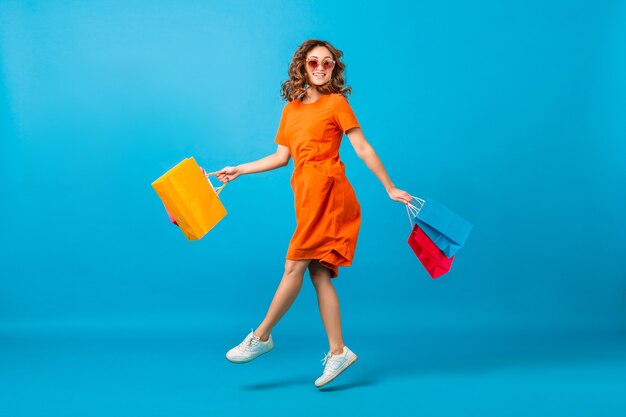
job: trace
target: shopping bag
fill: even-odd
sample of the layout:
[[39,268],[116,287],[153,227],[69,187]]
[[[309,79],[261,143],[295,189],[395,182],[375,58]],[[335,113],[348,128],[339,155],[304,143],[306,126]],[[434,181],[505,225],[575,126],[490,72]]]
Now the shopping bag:
[[409,203],[407,207],[411,212],[413,220],[423,231],[447,257],[453,256],[465,243],[473,226],[467,221],[440,203],[430,198],[426,200],[412,196],[417,201],[416,205]]
[[450,271],[454,256],[447,258],[444,254],[417,224],[413,224],[410,210],[407,205],[407,211],[409,214],[409,220],[412,226],[412,229],[407,242],[433,280]]
[[215,189],[210,182],[209,177],[215,173],[207,174],[198,165],[193,157],[185,159],[154,181],[152,185],[165,207],[171,220],[181,229],[188,240],[197,240],[201,238],[226,216],[227,212],[219,198],[219,194],[227,183]]
[[167,214],[170,220],[173,224],[178,226],[176,220],[171,214],[165,205],[166,204],[163,204]]

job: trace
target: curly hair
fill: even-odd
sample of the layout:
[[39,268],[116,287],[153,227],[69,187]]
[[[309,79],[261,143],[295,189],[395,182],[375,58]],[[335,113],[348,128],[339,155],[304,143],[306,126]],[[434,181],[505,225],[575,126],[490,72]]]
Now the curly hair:
[[309,51],[318,46],[323,46],[328,48],[336,62],[329,82],[321,86],[316,87],[321,94],[339,93],[345,96],[351,94],[351,87],[344,86],[345,82],[344,75],[345,65],[341,60],[343,52],[335,48],[328,41],[312,39],[304,41],[295,52],[288,70],[289,79],[285,81],[281,84],[281,99],[289,102],[304,95],[306,91],[305,85],[306,83],[306,56]]

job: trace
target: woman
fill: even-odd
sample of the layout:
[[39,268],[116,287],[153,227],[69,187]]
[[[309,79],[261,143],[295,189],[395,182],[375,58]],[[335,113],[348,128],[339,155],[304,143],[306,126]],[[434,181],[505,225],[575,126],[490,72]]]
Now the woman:
[[408,204],[412,199],[408,193],[395,187],[374,150],[368,143],[345,96],[352,88],[343,86],[345,65],[341,62],[342,52],[324,40],[307,40],[296,50],[289,68],[289,80],[282,83],[282,98],[288,102],[284,107],[275,141],[278,145],[276,153],[256,161],[233,167],[228,166],[215,173],[220,182],[229,182],[241,175],[266,171],[286,166],[291,158],[295,159],[291,184],[294,195],[297,226],[290,242],[286,257],[285,271],[264,320],[237,346],[227,352],[227,359],[235,363],[246,363],[273,349],[273,341],[270,332],[292,304],[301,289],[304,273],[307,268],[316,291],[320,313],[327,333],[330,349],[323,361],[325,367],[322,375],[315,382],[317,388],[327,384],[357,360],[357,356],[345,345],[342,336],[339,301],[331,279],[338,277],[338,267],[351,265],[355,250],[361,222],[360,206],[352,187],[346,178],[344,164],[340,161],[338,152],[343,134],[347,135],[357,154],[380,180],[392,200]]

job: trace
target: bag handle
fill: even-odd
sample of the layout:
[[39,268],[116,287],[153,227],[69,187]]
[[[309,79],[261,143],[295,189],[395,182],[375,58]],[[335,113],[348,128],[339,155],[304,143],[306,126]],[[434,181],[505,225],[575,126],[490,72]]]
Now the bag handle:
[[417,201],[420,206],[420,210],[421,208],[425,203],[427,201],[425,200],[415,196],[410,196]]
[[209,178],[211,176],[215,176],[216,174],[216,172],[212,172],[208,173],[203,169],[202,170],[209,183],[214,190],[217,194],[219,197],[219,195],[224,187],[225,187],[227,183],[226,182],[224,183],[220,186],[216,188],[214,187],[213,186]]
[[407,203],[405,207],[406,207],[408,218],[409,218],[410,226],[413,227],[413,224],[411,214],[415,214],[410,207],[410,206],[413,207],[410,203]]
[[[412,219],[416,217],[419,213],[426,201],[423,199],[414,196],[410,196],[416,200],[419,206],[414,205],[410,203],[407,203],[406,206],[407,213],[411,227],[413,226],[413,222]],[[412,213],[413,217],[410,217]]]

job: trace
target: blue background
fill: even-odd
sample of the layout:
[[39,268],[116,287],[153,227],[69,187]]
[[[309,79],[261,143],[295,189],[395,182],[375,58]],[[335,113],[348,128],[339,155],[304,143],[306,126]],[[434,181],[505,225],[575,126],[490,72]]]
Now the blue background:
[[[2,220],[0,302],[0,416],[43,416],[236,415],[265,409],[279,415],[359,412],[374,415],[409,411],[429,415],[623,415],[626,362],[626,118],[626,5],[619,1],[441,1],[437,2],[233,1],[4,1],[0,2],[0,213]],[[282,274],[288,242],[296,224],[289,180],[294,162],[286,168],[238,178],[220,194],[229,214],[201,241],[189,242],[169,221],[150,183],[185,157],[193,156],[207,171],[255,160],[275,152],[274,138],[283,104],[278,93],[295,49],[307,38],[326,39],[344,52],[351,104],[369,142],[373,145],[397,187],[418,196],[431,195],[472,222],[475,228],[448,275],[431,281],[406,243],[410,228],[404,206],[391,200],[345,138],[340,152],[362,207],[363,221],[354,263],[334,281],[341,300],[345,342],[361,360],[321,393],[313,387],[327,343],[309,276],[295,304],[274,330],[275,351],[248,365],[228,364],[223,354],[260,323]]]

